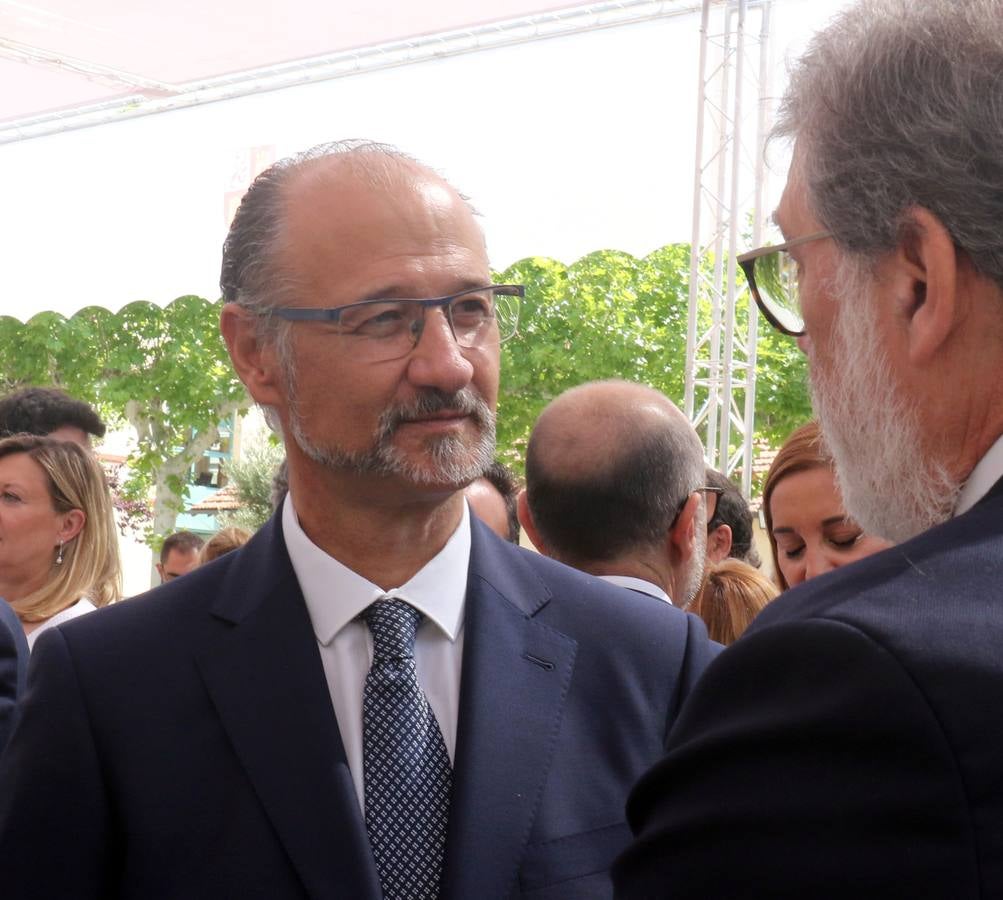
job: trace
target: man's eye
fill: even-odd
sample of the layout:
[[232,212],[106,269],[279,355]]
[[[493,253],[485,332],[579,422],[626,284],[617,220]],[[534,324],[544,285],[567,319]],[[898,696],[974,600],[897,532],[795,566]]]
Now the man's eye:
[[474,321],[490,318],[492,314],[492,304],[488,298],[477,296],[466,296],[455,301],[451,307],[452,315],[454,320]]
[[803,544],[795,548],[785,549],[784,548],[783,553],[786,558],[791,560],[795,560],[803,554],[805,548]]
[[407,319],[404,308],[400,304],[386,303],[357,308],[342,316],[339,323],[343,332],[359,334],[366,336],[381,336],[394,333],[399,330]]

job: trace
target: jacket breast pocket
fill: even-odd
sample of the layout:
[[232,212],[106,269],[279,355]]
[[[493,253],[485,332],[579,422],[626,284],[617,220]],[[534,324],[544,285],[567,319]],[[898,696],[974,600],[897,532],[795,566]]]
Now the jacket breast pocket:
[[613,861],[631,840],[631,831],[624,821],[615,824],[528,846],[520,870],[518,896],[538,900],[587,900],[612,897],[609,869]]

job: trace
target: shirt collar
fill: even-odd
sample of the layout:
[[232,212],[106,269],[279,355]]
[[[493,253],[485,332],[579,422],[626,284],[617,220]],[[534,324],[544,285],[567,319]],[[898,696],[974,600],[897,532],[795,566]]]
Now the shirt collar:
[[668,594],[659,586],[646,580],[630,576],[612,575],[600,575],[599,578],[610,583],[632,590],[642,592],[663,600],[672,606],[672,602]]
[[955,516],[961,515],[969,510],[990,491],[993,486],[1003,475],[1003,435],[1001,435],[977,464],[966,481],[960,493],[954,512]]
[[328,645],[336,634],[379,597],[390,596],[405,600],[436,625],[451,641],[455,640],[462,626],[471,540],[469,516],[465,502],[460,523],[441,551],[424,565],[406,584],[386,591],[359,575],[315,545],[300,527],[291,494],[287,494],[282,513],[283,534],[289,556],[301,589],[317,639],[322,645]]

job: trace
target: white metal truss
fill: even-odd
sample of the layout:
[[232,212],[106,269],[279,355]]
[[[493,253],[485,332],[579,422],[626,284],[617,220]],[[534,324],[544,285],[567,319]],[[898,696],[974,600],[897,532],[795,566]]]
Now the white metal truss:
[[18,119],[0,125],[0,144],[47,135],[301,85],[491,49],[693,13],[700,8],[700,0],[605,0],[486,24],[297,60],[199,81],[176,84],[157,82],[87,61],[70,59],[47,50],[0,39],[0,57],[72,71],[104,82],[142,91],[114,99]]
[[[773,0],[704,0],[702,12],[698,109],[684,411],[703,436],[707,463],[729,474],[740,470],[744,492],[749,495],[751,484],[754,419],[757,312],[741,276],[736,277],[735,257],[747,243],[760,244],[765,176],[764,143],[769,121],[770,33]],[[747,327],[738,329],[735,314],[741,303],[748,305]]]

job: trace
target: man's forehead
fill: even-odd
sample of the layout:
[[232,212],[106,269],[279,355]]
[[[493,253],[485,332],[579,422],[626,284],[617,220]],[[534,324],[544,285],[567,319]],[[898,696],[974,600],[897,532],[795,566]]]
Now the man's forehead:
[[[324,281],[337,266],[342,284],[377,260],[385,260],[392,270],[392,260],[398,259],[405,270],[411,262],[420,270],[423,266],[422,260],[448,259],[451,265],[488,269],[484,238],[466,202],[437,175],[406,160],[378,173],[345,165],[336,159],[315,161],[309,170],[291,182],[285,194],[285,219],[281,253],[289,275],[309,282],[320,276]],[[377,280],[382,281],[394,272],[380,272]],[[480,280],[486,272],[469,272]]]
[[772,220],[788,239],[798,237],[804,231],[799,220],[807,214],[807,207],[801,161],[803,157],[803,151],[796,149],[790,165],[784,190],[779,203],[772,216]]

